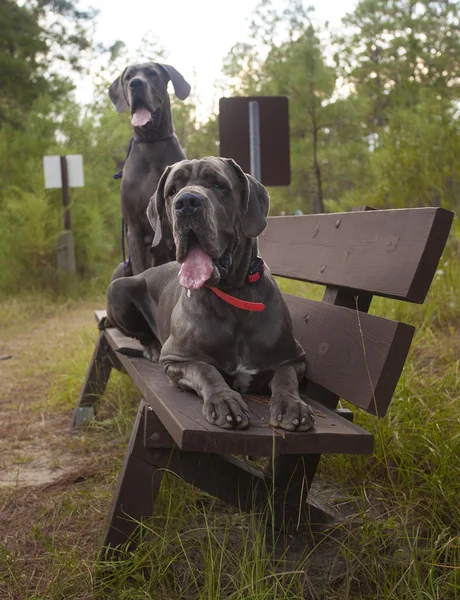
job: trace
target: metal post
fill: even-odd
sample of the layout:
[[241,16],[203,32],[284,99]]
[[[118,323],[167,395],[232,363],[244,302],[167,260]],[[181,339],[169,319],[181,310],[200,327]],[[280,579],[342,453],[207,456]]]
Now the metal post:
[[250,172],[253,177],[259,181],[261,180],[261,167],[260,144],[260,130],[259,109],[259,105],[257,101],[249,101],[249,130],[250,152]]
[[64,229],[70,232],[71,228],[70,214],[69,203],[69,191],[68,176],[67,161],[65,156],[60,156],[61,171],[62,179],[62,196],[64,211]]

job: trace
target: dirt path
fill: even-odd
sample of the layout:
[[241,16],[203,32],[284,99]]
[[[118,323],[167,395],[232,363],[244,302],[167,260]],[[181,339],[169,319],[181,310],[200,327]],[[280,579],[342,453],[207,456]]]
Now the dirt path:
[[[102,409],[96,426],[75,432],[69,430],[71,414],[83,382],[97,336],[93,310],[103,306],[103,298],[61,306],[45,301],[41,307],[29,300],[14,300],[0,305],[0,356],[12,356],[0,361],[0,600],[22,600],[40,598],[93,600],[91,566],[113,492],[113,487],[125,449],[126,437],[117,425],[117,407],[106,396],[108,408]],[[120,379],[112,378],[112,390],[118,391]],[[126,419],[130,419],[129,406]]]
[[65,378],[65,361],[76,352],[80,352],[82,343],[95,332],[92,305],[85,302],[68,309],[57,309],[54,314],[33,318],[20,332],[8,330],[0,344],[0,356],[11,356],[0,361],[0,486],[23,486],[51,483],[67,475],[80,466],[75,454],[69,447],[69,412],[58,401],[54,407],[47,397],[52,387],[56,387],[56,379]]

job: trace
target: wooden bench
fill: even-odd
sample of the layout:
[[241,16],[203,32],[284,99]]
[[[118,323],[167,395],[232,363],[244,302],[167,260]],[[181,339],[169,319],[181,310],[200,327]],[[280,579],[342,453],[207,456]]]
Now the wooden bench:
[[[251,426],[243,431],[223,430],[206,422],[202,415],[202,402],[196,395],[173,388],[160,367],[142,358],[132,358],[117,353],[117,348],[138,345],[113,328],[101,332],[72,421],[72,428],[91,419],[103,393],[112,368],[122,369],[132,378],[144,397],[139,408],[105,531],[103,545],[115,547],[128,541],[135,545],[137,524],[152,513],[165,468],[205,491],[243,510],[264,507],[272,496],[276,524],[287,526],[302,521],[321,521],[321,513],[306,500],[322,453],[368,454],[373,452],[373,435],[353,423],[351,411],[336,408],[341,397],[373,415],[383,417],[386,413],[404,365],[414,333],[414,326],[367,314],[373,295],[423,304],[433,278],[451,226],[453,213],[440,208],[429,208],[373,211],[360,206],[354,212],[288,217],[272,217],[260,241],[261,254],[275,275],[326,286],[323,301],[319,302],[284,294],[292,315],[295,336],[306,351],[308,380],[301,391],[316,413],[316,428],[306,433],[287,433],[268,426],[268,398],[246,397],[251,413]],[[230,455],[275,456],[271,475],[252,469],[247,462]],[[98,311],[96,315],[99,321],[105,313]]]

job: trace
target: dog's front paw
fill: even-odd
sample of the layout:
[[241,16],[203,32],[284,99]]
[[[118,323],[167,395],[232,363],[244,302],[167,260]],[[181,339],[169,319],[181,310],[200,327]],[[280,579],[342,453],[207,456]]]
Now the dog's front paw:
[[203,414],[207,421],[212,424],[227,429],[243,429],[247,427],[249,423],[249,410],[241,395],[235,391],[230,389],[214,394],[203,403]]
[[281,428],[288,431],[307,431],[313,427],[315,421],[313,412],[310,406],[304,402],[297,396],[289,396],[281,398],[272,398],[270,402],[270,425],[274,427]]
[[161,350],[161,346],[156,341],[143,347],[143,357],[150,361],[158,364]]

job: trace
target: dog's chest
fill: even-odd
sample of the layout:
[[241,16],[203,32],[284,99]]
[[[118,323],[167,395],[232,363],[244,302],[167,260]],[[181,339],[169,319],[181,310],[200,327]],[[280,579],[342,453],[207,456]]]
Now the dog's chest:
[[273,366],[271,357],[266,351],[265,346],[259,338],[256,331],[241,331],[233,332],[233,335],[226,340],[229,343],[221,343],[219,349],[222,353],[218,362],[222,365],[221,370],[230,386],[235,390],[244,393],[266,390],[268,382],[273,375]]
[[231,374],[234,376],[233,387],[236,391],[239,391],[243,393],[247,392],[250,388],[254,377],[259,372],[258,369],[252,368],[247,366],[243,363],[239,363],[241,364],[237,364],[236,370]]
[[267,385],[273,375],[273,371],[254,367],[245,362],[241,362],[232,367],[230,364],[226,364],[224,370],[221,371],[231,388],[241,393],[255,392],[265,393],[267,390]]

